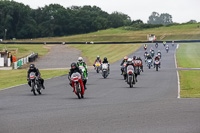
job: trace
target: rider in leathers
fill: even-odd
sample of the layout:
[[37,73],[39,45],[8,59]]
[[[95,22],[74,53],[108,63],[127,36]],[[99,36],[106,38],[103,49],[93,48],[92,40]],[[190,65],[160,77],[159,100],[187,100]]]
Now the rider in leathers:
[[[160,57],[159,59],[158,55],[156,55],[154,61],[158,60],[159,62],[159,69],[160,67],[160,63],[161,65],[160,61]],[[155,61],[154,63],[154,69],[155,67]]]
[[[136,83],[137,81],[137,73],[136,73],[134,64],[131,58],[130,57],[127,61],[127,64],[125,68],[125,71],[127,71],[127,67],[130,65],[132,65],[134,69],[135,79],[136,77]],[[127,82],[127,77],[125,81]]]
[[120,67],[121,65],[121,73],[122,71],[121,75],[123,75],[123,70],[122,66],[126,61],[127,63],[128,57],[126,55],[122,61]]
[[95,67],[96,62],[99,62],[101,65],[102,62],[99,55],[98,57],[97,55],[97,58],[94,63],[93,66]]
[[[110,65],[107,59],[107,57],[104,57],[104,59],[102,63],[103,65],[104,63],[108,64],[108,73],[110,73]],[[102,67],[101,66],[101,68],[102,68]]]
[[44,85],[44,81],[41,77],[41,75],[39,71],[40,70],[36,68],[34,64],[30,64],[29,71],[28,69],[27,76],[27,80],[30,87],[31,87],[31,82],[30,77],[29,77],[31,72],[35,72],[35,74],[38,78],[41,84],[41,86],[44,90],[45,89]]
[[82,57],[80,57],[78,58],[77,67],[79,67],[81,65],[85,68],[87,76],[88,76],[87,66],[85,62],[84,62]]
[[[76,63],[72,63],[71,66],[71,67],[68,78],[70,82],[71,87],[72,85],[71,80],[70,79],[72,74],[77,72],[81,74],[83,78],[83,73],[81,69],[78,68]],[[86,82],[87,81],[83,80],[84,89],[86,90],[87,89],[86,86]]]

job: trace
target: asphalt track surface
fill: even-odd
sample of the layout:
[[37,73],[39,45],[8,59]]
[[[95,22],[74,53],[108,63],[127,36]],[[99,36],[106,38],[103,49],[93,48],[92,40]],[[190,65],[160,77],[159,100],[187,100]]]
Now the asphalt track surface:
[[[45,81],[46,89],[41,96],[33,96],[28,85],[24,85],[1,91],[0,92],[0,133],[200,133],[200,99],[177,99],[178,91],[177,75],[174,58],[175,47],[170,47],[169,53],[166,53],[162,45],[159,44],[162,54],[162,61],[161,68],[158,72],[153,69],[149,69],[144,65],[144,72],[138,77],[138,81],[134,88],[129,88],[128,84],[125,82],[120,74],[119,61],[111,65],[111,73],[107,79],[102,78],[101,74],[98,74],[93,70],[89,72],[88,89],[85,93],[85,99],[79,100],[76,95],[72,92],[72,88],[68,85],[67,76],[63,76],[51,79]],[[144,51],[141,47],[134,55],[143,57]],[[155,45],[149,44],[148,48]]]

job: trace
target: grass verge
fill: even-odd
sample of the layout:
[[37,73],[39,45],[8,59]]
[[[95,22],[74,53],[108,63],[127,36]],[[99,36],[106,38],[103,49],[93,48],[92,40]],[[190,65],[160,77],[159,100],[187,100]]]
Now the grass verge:
[[165,26],[157,28],[153,28],[142,30],[133,31],[131,30],[125,30],[129,27],[122,27],[113,29],[113,28],[105,30],[100,30],[96,32],[85,34],[67,36],[59,37],[39,38],[31,40],[16,40],[18,41],[37,42],[89,42],[93,41],[94,42],[121,42],[140,41],[147,41],[147,35],[150,34],[155,34],[157,38],[158,41],[170,41],[175,40],[173,41],[180,40],[199,40],[200,32],[199,23],[195,23],[197,24],[184,24],[169,26]]
[[[27,83],[26,76],[27,78],[27,70],[23,69],[19,69],[17,70],[0,70],[0,89],[6,88],[14,86],[21,84]],[[62,76],[63,75],[68,74],[69,71],[67,70],[40,70],[42,78],[46,79],[58,76]]]
[[141,47],[141,44],[81,44],[79,45],[71,45],[69,46],[74,47],[81,50],[82,52],[82,56],[86,57],[88,59],[89,63],[89,65],[92,65],[94,62],[97,56],[98,54],[102,60],[105,57],[107,57],[110,64],[115,62],[121,59],[125,56],[127,56],[135,51],[140,47]]
[[187,43],[185,44],[180,44],[178,49],[177,52],[177,59],[178,63],[177,61],[179,67],[192,68],[199,68],[200,66],[200,53],[199,51],[200,47],[200,43]]
[[189,70],[185,71],[181,70],[180,72],[179,70],[180,80],[180,84],[181,90],[180,94],[181,98],[200,98],[200,88],[199,84],[200,78],[199,74],[200,76],[200,71],[196,70]]
[[28,45],[24,44],[17,44],[13,45],[7,44],[0,44],[0,49],[4,49],[6,48],[10,53],[11,51],[11,54],[15,55],[16,58],[19,59],[28,55],[34,52],[37,53],[38,53],[39,56],[42,56],[48,53],[48,51],[49,51],[47,47],[49,46],[44,45],[26,44]]

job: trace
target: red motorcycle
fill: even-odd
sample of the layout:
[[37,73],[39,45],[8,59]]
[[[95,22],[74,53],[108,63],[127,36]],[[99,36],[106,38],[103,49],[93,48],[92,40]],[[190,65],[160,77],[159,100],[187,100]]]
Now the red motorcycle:
[[84,98],[84,87],[83,82],[81,77],[82,77],[80,73],[76,72],[77,73],[73,73],[71,76],[71,81],[74,92],[78,97],[79,99]]
[[147,47],[148,46],[144,46],[144,50],[146,51]]

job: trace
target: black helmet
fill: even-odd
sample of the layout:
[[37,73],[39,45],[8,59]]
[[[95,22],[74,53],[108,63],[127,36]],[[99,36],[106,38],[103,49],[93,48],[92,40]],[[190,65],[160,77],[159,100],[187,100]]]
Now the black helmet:
[[100,58],[100,56],[97,56],[98,61]]
[[35,67],[35,65],[34,64],[30,64],[29,68],[32,69],[36,68]]
[[136,56],[133,56],[133,59],[136,59]]
[[77,67],[76,63],[73,62],[71,65],[71,69],[75,69]]
[[104,57],[104,61],[107,61],[107,57]]

